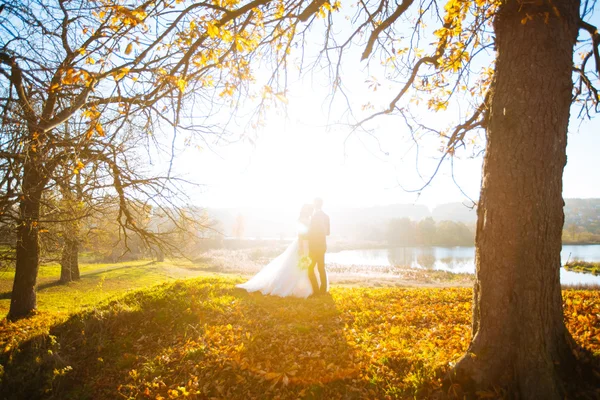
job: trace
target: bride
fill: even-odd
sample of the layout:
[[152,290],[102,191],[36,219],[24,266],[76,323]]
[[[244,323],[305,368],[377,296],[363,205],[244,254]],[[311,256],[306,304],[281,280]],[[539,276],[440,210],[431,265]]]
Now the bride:
[[307,256],[308,252],[308,243],[307,238],[310,221],[311,216],[313,212],[313,206],[306,204],[302,207],[298,221],[298,238],[293,241],[284,252],[259,271],[256,275],[246,282],[236,286],[251,292],[259,291],[265,295],[272,295],[282,297],[295,297],[306,298],[311,295],[313,291],[307,272],[306,268],[310,262]]

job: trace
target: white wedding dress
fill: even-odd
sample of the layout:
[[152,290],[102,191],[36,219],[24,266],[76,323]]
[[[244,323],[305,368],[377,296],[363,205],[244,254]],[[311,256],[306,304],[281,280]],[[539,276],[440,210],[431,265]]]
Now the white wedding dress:
[[251,292],[259,291],[265,295],[270,295],[282,297],[293,297],[306,298],[312,294],[313,290],[306,270],[302,269],[299,265],[300,258],[298,249],[299,245],[297,238],[288,247],[284,252],[259,271],[256,275],[246,282],[236,286]]

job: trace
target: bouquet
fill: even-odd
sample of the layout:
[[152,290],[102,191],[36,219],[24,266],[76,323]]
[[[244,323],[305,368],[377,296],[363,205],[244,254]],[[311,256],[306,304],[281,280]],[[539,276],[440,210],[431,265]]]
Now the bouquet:
[[311,260],[309,256],[305,255],[299,258],[298,265],[299,269],[303,270],[307,270],[311,263]]

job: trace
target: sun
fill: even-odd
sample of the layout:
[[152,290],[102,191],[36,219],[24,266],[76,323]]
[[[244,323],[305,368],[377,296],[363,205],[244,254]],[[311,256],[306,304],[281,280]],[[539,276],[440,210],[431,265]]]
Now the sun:
[[276,125],[262,133],[252,153],[248,169],[243,177],[247,200],[277,208],[287,208],[309,202],[316,196],[326,197],[331,191],[331,185],[337,181],[334,175],[338,172],[334,159],[329,153],[331,149],[325,134],[317,131],[309,132],[303,131],[298,125],[290,126],[283,130],[278,129]]

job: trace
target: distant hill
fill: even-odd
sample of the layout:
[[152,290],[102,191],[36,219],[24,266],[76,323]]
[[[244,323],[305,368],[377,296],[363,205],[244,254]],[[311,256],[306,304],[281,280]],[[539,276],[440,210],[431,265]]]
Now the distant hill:
[[[475,212],[460,203],[450,203],[435,208],[432,213],[425,205],[403,204],[397,204],[359,208],[325,208],[331,219],[331,231],[332,237],[347,239],[364,239],[381,240],[385,238],[390,219],[407,218],[418,221],[428,217],[432,217],[437,220],[452,220],[467,223],[472,223],[476,221]],[[243,225],[243,237],[250,238],[289,238],[295,236],[296,228],[297,212],[252,208],[235,208],[221,209],[215,208],[207,210],[209,215],[218,222],[217,229],[227,236],[234,236],[239,224]]]
[[600,243],[600,199],[565,199],[565,219],[563,235],[563,242],[576,243]]
[[430,211],[425,205],[401,204],[391,205],[379,206],[364,208],[351,208],[326,210],[330,216],[331,220],[331,232],[332,236],[346,239],[359,239],[382,240],[386,237],[389,221],[396,218],[408,218],[414,220],[420,220],[430,216]]
[[477,221],[476,207],[471,208],[461,203],[446,203],[436,207],[432,210],[431,217],[436,221],[442,221],[446,220],[458,222],[462,222],[466,224],[473,224]]
[[574,224],[582,227],[591,232],[600,233],[600,199],[565,199],[565,205],[564,209],[565,213],[565,228],[571,224]]
[[[350,208],[324,208],[331,218],[332,237],[351,240],[356,239],[385,240],[390,220],[401,218],[409,218],[415,222],[431,216],[437,222],[448,220],[473,225],[477,218],[475,209],[458,202],[442,204],[430,211],[425,205],[403,204],[394,204],[381,206]],[[296,228],[297,212],[291,211],[250,208],[229,208],[225,209],[213,208],[207,210],[209,215],[218,222],[217,229],[227,236],[235,236],[234,232],[242,224],[242,237],[249,238],[290,238],[295,236]],[[600,233],[600,199],[565,199],[565,228],[576,226],[582,232],[595,232]]]

